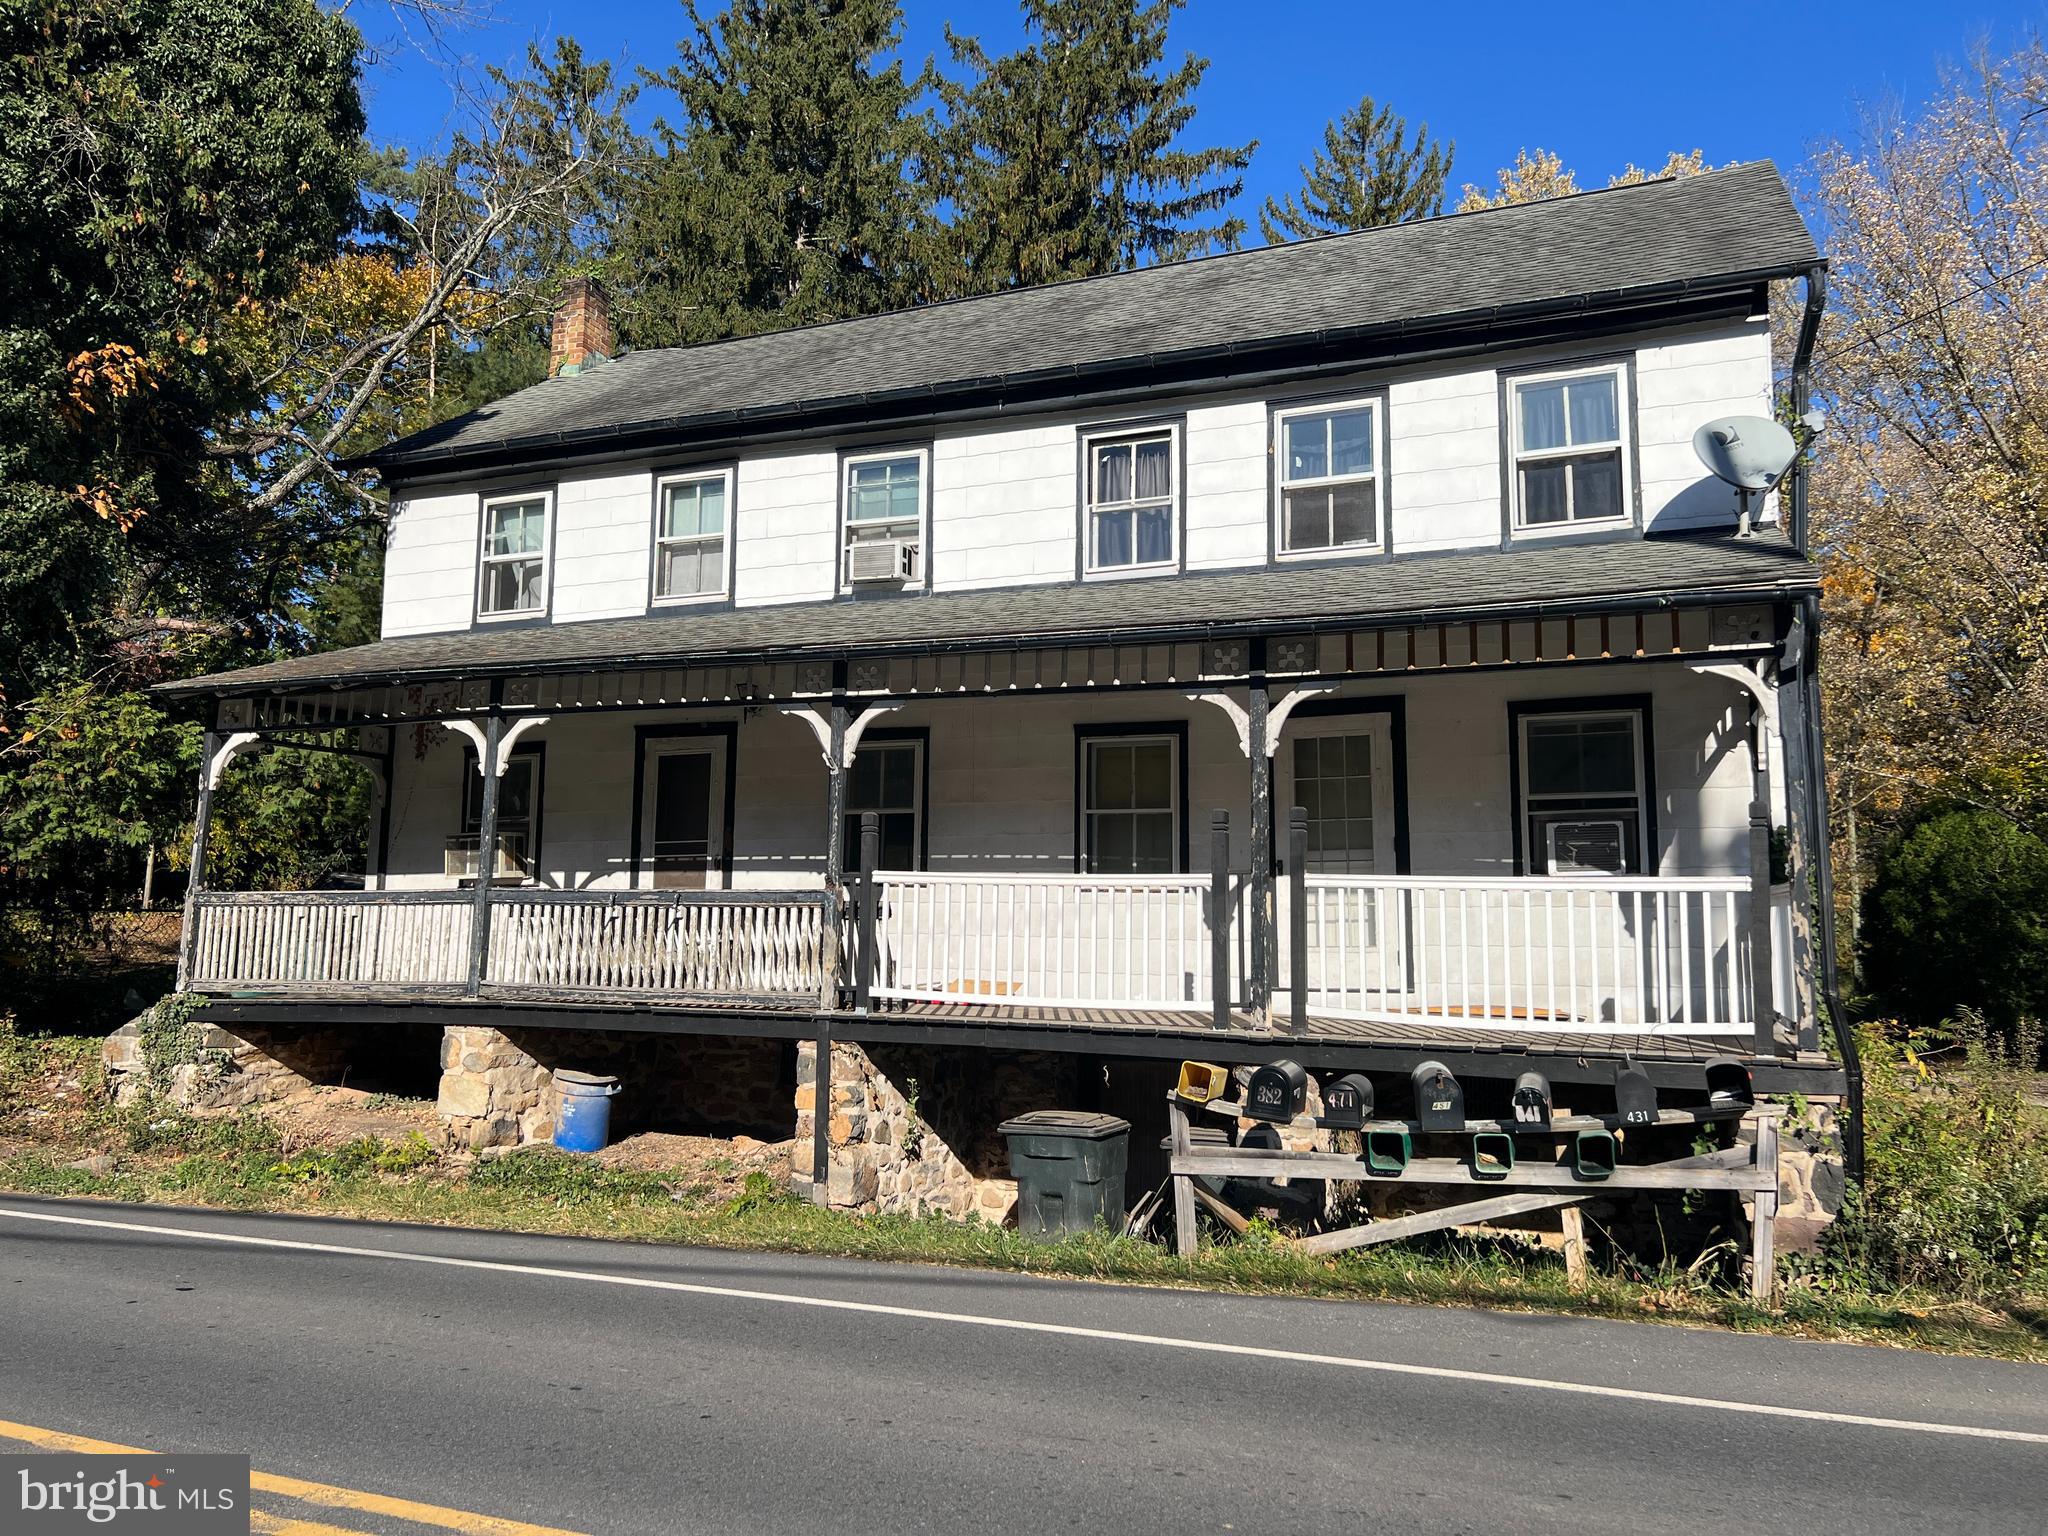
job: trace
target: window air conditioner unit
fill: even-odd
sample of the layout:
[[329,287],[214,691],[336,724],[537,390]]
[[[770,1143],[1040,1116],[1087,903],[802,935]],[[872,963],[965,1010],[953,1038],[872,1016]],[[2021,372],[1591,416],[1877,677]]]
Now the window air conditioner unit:
[[847,561],[849,582],[857,584],[905,583],[913,578],[918,547],[913,541],[897,539],[858,541],[849,547]]
[[[475,833],[450,837],[444,850],[444,878],[473,880],[477,877],[481,840]],[[527,873],[524,836],[516,832],[499,835],[493,880],[522,879]]]
[[1573,878],[1619,877],[1627,872],[1626,849],[1626,823],[1619,819],[1551,822],[1546,827],[1546,868],[1550,876]]

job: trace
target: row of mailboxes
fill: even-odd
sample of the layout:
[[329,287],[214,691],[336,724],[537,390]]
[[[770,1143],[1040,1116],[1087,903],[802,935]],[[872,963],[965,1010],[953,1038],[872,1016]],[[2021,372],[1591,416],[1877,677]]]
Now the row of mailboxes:
[[[1410,1071],[1412,1119],[1418,1131],[1431,1134],[1463,1133],[1468,1126],[1464,1087],[1442,1061],[1424,1060]],[[1240,1105],[1246,1118],[1285,1124],[1305,1113],[1310,1075],[1298,1062],[1282,1059],[1253,1070]],[[1335,1129],[1362,1129],[1374,1118],[1375,1094],[1372,1079],[1361,1073],[1348,1073],[1322,1084],[1320,1125]],[[1657,1092],[1647,1072],[1630,1059],[1616,1069],[1614,1087],[1617,1118],[1622,1127],[1651,1126],[1658,1122]],[[1517,1077],[1510,1099],[1513,1132],[1539,1135],[1551,1131],[1554,1095],[1544,1074],[1530,1069]],[[1754,1098],[1749,1072],[1739,1058],[1717,1057],[1704,1065],[1710,1107],[1747,1107]],[[1184,1063],[1181,1076],[1181,1095],[1199,1103],[1219,1097],[1228,1078],[1221,1069],[1198,1063]]]

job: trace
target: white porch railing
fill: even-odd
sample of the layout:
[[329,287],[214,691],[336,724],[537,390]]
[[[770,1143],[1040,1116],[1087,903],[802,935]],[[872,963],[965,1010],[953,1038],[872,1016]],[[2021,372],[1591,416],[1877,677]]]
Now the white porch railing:
[[[1584,880],[1509,878],[1487,880],[1308,875],[1304,883],[1309,1013],[1531,1031],[1711,1035],[1752,1034],[1754,1007],[1746,923],[1751,889],[1743,878]],[[1279,883],[1280,985],[1292,988],[1290,885]]]
[[[1213,1006],[1211,986],[1214,895],[1209,875],[1112,877],[1039,874],[934,874],[882,871],[872,877],[879,897],[873,996],[901,1000],[1006,1003],[1021,1006],[1208,1010]],[[1243,879],[1231,875],[1224,918],[1231,936],[1233,978],[1242,977]]]
[[331,991],[445,989],[464,987],[469,970],[474,897],[468,892],[311,891],[250,893],[200,892],[194,898],[186,983],[203,991],[266,990]]
[[494,994],[530,993],[551,997],[628,996],[677,1001],[834,1005],[838,985],[839,919],[836,899],[824,891],[758,892],[664,891],[660,892],[520,890],[494,892],[483,985]]

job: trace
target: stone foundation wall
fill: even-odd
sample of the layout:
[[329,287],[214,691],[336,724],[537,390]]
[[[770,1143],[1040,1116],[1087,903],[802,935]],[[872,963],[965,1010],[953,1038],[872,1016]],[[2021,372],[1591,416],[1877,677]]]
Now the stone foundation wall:
[[[165,1074],[164,1093],[171,1101],[192,1109],[238,1109],[288,1099],[318,1084],[338,1081],[350,1062],[351,1042],[347,1032],[337,1029],[240,1025],[233,1031],[195,1019],[196,1059],[171,1066]],[[150,1085],[139,1016],[108,1036],[101,1049],[113,1097],[122,1105],[136,1101]]]
[[[1073,1105],[1077,1063],[1071,1058],[1042,1054],[834,1043],[823,1098],[829,1147],[821,1203],[862,1213],[943,1214],[959,1219],[975,1216],[998,1223],[1008,1218],[1017,1197],[1009,1174],[1007,1146],[998,1129],[1003,1120],[1030,1110]],[[797,1056],[795,1179],[820,1194],[813,1158],[813,1127],[821,1096],[815,1043],[803,1042]]]
[[450,1026],[443,1035],[438,1105],[450,1142],[476,1149],[507,1148],[551,1139],[554,1129],[553,1073],[561,1069],[617,1074],[622,1089],[611,1105],[614,1138],[645,1130],[754,1135],[766,1140],[785,1140],[793,1131],[794,1050],[788,1042],[767,1039],[618,1032]]
[[[1779,1202],[1775,1233],[1776,1247],[1783,1253],[1808,1253],[1817,1251],[1823,1232],[1839,1213],[1847,1187],[1840,1124],[1840,1098],[1806,1099],[1803,1113],[1788,1112],[1780,1125]],[[1753,1132],[1744,1130],[1744,1141],[1753,1141]]]

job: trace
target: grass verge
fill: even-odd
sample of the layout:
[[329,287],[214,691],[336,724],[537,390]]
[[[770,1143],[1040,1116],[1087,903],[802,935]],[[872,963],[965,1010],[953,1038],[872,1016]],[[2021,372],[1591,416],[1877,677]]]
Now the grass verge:
[[1839,1265],[1787,1268],[1779,1306],[1759,1308],[1708,1263],[1597,1274],[1583,1290],[1570,1287],[1558,1256],[1514,1236],[1457,1235],[1321,1257],[1303,1254],[1261,1223],[1246,1237],[1208,1245],[1185,1261],[1157,1244],[1099,1233],[1045,1244],[988,1223],[837,1213],[800,1201],[765,1173],[750,1174],[736,1199],[675,1172],[615,1168],[541,1147],[478,1163],[450,1161],[421,1134],[307,1144],[258,1113],[196,1116],[159,1101],[120,1110],[107,1105],[95,1041],[62,1037],[25,1039],[0,1025],[0,1192],[338,1217],[993,1269],[1063,1278],[1268,1295],[1467,1306],[1670,1323],[2048,1362],[2048,1306],[2029,1299],[1967,1301],[1931,1288],[1886,1289],[1859,1283]]
[[758,1174],[739,1198],[710,1204],[660,1174],[603,1168],[548,1149],[533,1149],[457,1172],[438,1167],[425,1143],[362,1141],[330,1151],[281,1155],[258,1119],[199,1121],[192,1147],[95,1173],[31,1149],[0,1157],[0,1188],[14,1193],[334,1216],[498,1230],[998,1269],[1053,1277],[1258,1294],[1486,1307],[1684,1324],[2048,1362],[2048,1314],[1792,1281],[1775,1311],[1678,1272],[1631,1280],[1603,1274],[1574,1291],[1555,1257],[1509,1240],[1461,1238],[1316,1258],[1270,1238],[1208,1246],[1186,1261],[1155,1244],[1101,1234],[1042,1244],[988,1223],[835,1213],[794,1198]]

